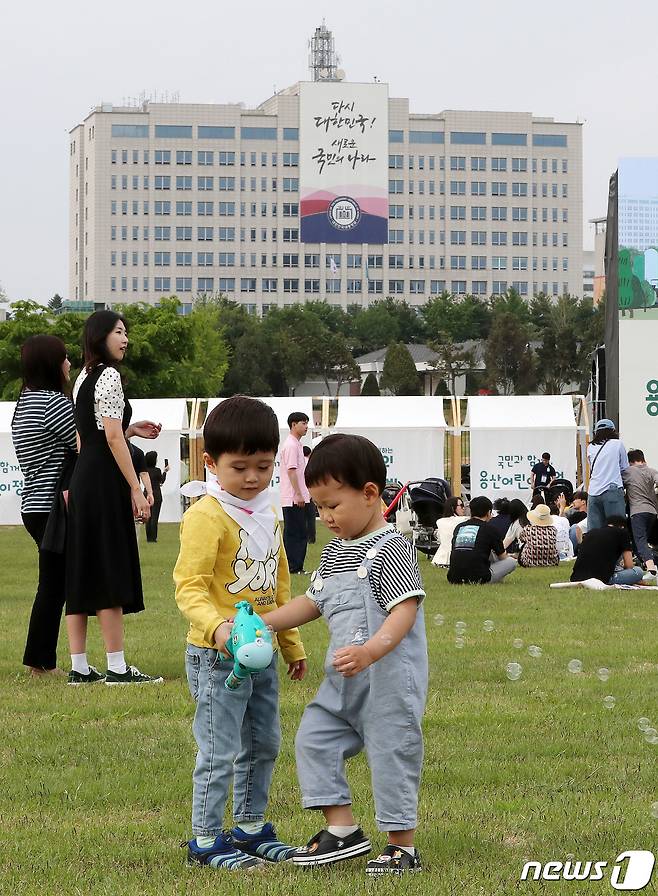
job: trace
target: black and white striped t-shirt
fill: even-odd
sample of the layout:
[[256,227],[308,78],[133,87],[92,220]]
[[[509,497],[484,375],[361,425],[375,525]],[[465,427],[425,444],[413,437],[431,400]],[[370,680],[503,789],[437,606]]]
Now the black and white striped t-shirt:
[[56,487],[68,449],[76,450],[76,433],[72,403],[64,394],[45,390],[31,391],[27,390],[21,393],[12,422],[12,437],[19,465],[23,474],[24,482],[21,504],[22,513],[50,512]]
[[[375,599],[382,609],[389,611],[397,604],[410,597],[416,597],[421,601],[425,596],[417,561],[416,550],[409,540],[398,532],[378,549],[378,542],[394,528],[389,525],[360,539],[348,541],[338,538],[333,540],[323,549],[315,580],[320,579],[324,581],[336,574],[355,571],[362,565],[367,553],[372,550],[377,551],[369,566],[369,582]],[[313,601],[318,596],[313,581],[305,594]]]

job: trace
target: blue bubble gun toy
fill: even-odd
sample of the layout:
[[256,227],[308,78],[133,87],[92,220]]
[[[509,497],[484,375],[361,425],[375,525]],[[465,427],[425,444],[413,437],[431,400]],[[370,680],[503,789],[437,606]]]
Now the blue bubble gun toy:
[[248,601],[240,601],[236,606],[237,611],[233,624],[231,636],[226,644],[226,648],[234,660],[234,667],[225,682],[225,688],[232,690],[236,690],[249,675],[267,668],[273,658],[273,647],[271,634],[262,618],[254,612],[253,606]]

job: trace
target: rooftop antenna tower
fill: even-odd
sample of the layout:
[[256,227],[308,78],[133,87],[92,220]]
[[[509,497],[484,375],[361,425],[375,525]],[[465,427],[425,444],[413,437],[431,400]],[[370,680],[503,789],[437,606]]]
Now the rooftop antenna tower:
[[327,28],[323,19],[322,25],[316,28],[313,36],[309,42],[309,67],[314,81],[340,81],[342,72],[338,71],[339,58],[336,53],[333,33]]

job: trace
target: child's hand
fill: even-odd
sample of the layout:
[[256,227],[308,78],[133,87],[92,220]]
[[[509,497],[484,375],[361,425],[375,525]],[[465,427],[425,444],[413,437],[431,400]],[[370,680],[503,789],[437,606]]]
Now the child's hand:
[[335,651],[333,665],[336,670],[345,677],[352,677],[370,666],[374,662],[373,658],[365,645],[351,645]]
[[226,644],[230,639],[232,631],[232,622],[224,622],[214,631],[214,641],[218,651],[226,658],[230,658],[230,654],[226,648]]
[[292,682],[293,681],[301,681],[305,677],[307,670],[307,661],[304,659],[288,664],[288,674]]

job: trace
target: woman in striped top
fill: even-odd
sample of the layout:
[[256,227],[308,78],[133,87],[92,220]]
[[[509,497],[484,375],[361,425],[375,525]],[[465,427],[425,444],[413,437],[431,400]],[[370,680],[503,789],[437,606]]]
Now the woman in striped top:
[[61,472],[67,457],[76,447],[76,433],[72,404],[66,393],[71,365],[67,357],[65,344],[53,335],[36,335],[27,339],[21,350],[23,386],[12,420],[12,439],[24,480],[21,507],[22,522],[39,549],[39,580],[30,620],[23,662],[34,676],[57,672],[56,651],[61,615],[65,600],[64,577],[64,555],[41,549],[41,543]]

